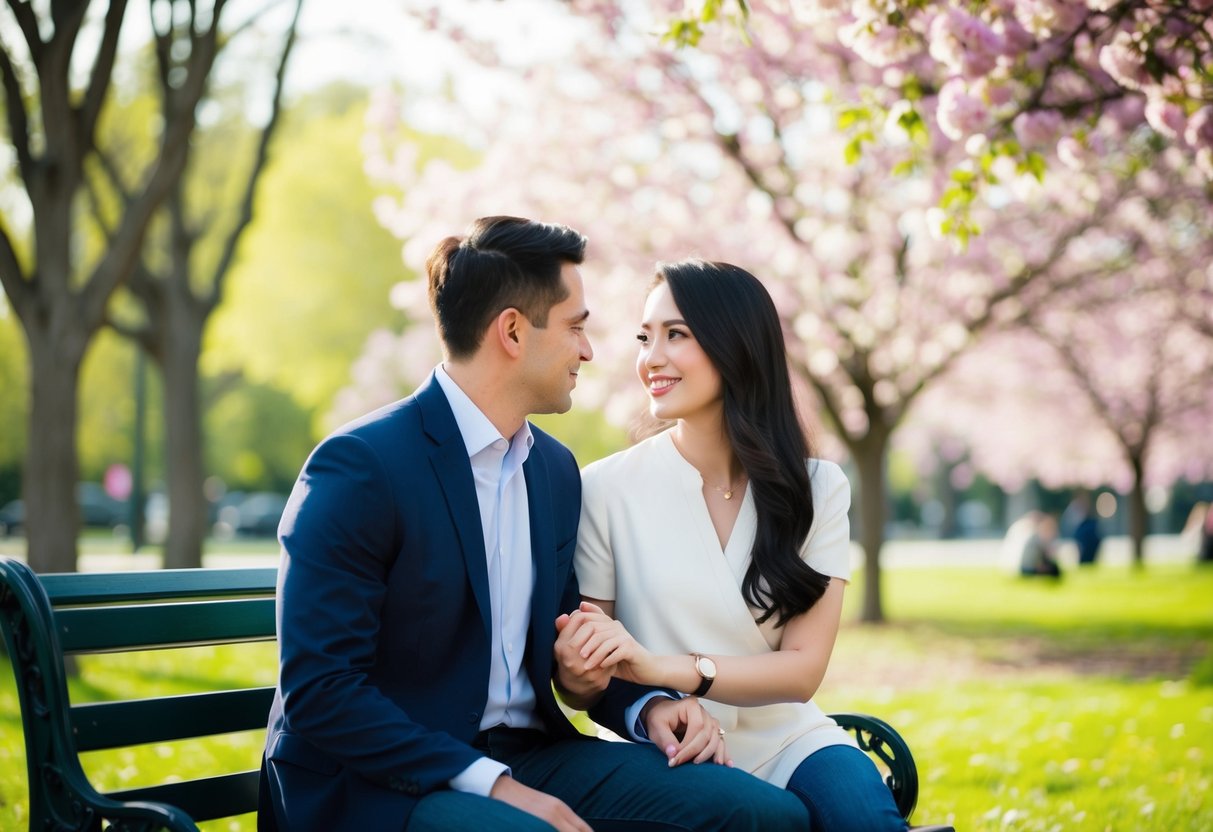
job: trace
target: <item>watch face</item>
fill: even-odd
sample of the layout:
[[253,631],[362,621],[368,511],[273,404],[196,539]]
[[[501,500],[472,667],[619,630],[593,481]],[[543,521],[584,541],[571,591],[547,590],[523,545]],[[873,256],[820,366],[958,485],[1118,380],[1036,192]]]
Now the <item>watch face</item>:
[[700,656],[697,660],[697,668],[701,676],[710,679],[715,679],[717,672],[717,668],[715,662],[710,657],[704,656]]

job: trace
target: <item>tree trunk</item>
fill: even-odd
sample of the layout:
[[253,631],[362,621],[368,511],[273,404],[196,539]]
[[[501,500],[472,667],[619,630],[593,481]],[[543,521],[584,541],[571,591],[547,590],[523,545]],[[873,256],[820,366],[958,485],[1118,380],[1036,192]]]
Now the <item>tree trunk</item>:
[[71,572],[77,569],[77,539],[81,527],[76,491],[79,476],[76,431],[78,403],[77,392],[83,348],[80,343],[88,341],[78,333],[60,333],[61,328],[47,323],[34,331],[27,325],[26,331],[30,365],[31,391],[28,438],[24,464],[24,497],[28,563],[36,572]]
[[1133,472],[1133,482],[1129,497],[1128,530],[1131,544],[1132,562],[1135,568],[1140,569],[1144,567],[1144,542],[1147,530],[1148,516],[1145,498],[1144,477],[1145,462],[1142,454],[1131,454],[1129,459]]
[[167,493],[170,510],[168,531],[164,552],[164,567],[169,568],[196,568],[202,566],[202,552],[207,530],[207,510],[204,492],[203,440],[198,368],[203,330],[207,315],[202,306],[190,295],[187,281],[169,280],[164,287],[166,313],[159,331],[164,334],[159,353],[163,378]]
[[860,517],[860,540],[864,553],[864,573],[863,596],[860,619],[864,623],[879,623],[885,620],[882,604],[880,554],[884,541],[887,512],[887,496],[885,462],[887,447],[887,436],[873,428],[862,442],[852,445],[850,449],[856,463],[859,479]]

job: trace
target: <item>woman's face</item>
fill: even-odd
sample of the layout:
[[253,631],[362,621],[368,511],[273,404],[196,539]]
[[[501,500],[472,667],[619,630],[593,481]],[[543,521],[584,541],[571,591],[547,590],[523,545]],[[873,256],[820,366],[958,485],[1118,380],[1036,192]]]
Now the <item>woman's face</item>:
[[709,414],[718,419],[723,395],[722,378],[683,319],[677,307],[667,284],[663,282],[657,285],[648,296],[638,337],[640,347],[637,359],[637,373],[649,396],[650,411],[655,417],[665,420],[690,419],[702,414]]

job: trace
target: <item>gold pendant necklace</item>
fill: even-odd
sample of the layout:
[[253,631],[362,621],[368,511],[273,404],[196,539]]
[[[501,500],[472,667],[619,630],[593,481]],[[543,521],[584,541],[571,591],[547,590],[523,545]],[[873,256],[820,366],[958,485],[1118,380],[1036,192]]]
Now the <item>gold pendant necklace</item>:
[[727,501],[732,499],[734,492],[734,486],[730,485],[727,489],[721,486],[713,486],[715,491],[722,493],[724,499]]

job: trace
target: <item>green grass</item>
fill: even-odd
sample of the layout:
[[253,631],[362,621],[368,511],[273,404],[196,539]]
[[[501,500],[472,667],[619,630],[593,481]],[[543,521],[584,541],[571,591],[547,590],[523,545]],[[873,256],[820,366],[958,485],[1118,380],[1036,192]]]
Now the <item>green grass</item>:
[[[1152,830],[1213,830],[1213,570],[1155,566],[1142,574],[1110,568],[1070,575],[1058,586],[1013,579],[987,569],[905,569],[886,575],[886,611],[893,624],[875,627],[847,624],[840,635],[829,674],[817,699],[826,710],[859,710],[882,716],[904,734],[916,757],[922,781],[916,823],[953,822],[961,832]],[[271,683],[275,669],[273,645],[249,645],[147,654],[86,657],[70,692],[77,702],[199,690],[217,677],[245,685]],[[262,731],[213,740],[165,744],[86,755],[88,774],[103,788],[116,788],[188,774],[256,767],[262,747]],[[0,661],[0,829],[20,829],[27,825],[25,768],[17,700],[10,665]],[[252,820],[208,824],[209,829],[253,829]],[[858,583],[848,591],[848,622],[859,598]]]

